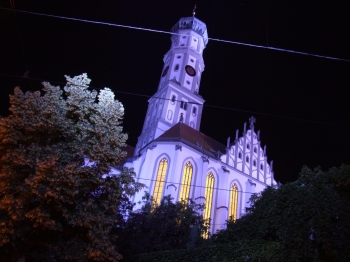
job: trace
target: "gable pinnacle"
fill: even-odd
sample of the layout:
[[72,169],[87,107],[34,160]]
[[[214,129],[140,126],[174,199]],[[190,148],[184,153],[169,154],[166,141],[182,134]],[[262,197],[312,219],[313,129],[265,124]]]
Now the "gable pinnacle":
[[256,123],[256,120],[253,116],[249,118],[250,126],[251,129],[254,129],[254,123]]

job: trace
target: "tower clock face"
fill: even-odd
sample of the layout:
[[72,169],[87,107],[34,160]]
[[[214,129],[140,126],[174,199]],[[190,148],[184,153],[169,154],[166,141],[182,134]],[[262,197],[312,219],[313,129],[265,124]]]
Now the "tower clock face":
[[162,76],[163,77],[167,74],[169,67],[168,65],[163,71]]
[[191,76],[192,76],[192,77],[196,75],[196,71],[195,70],[192,66],[188,65],[186,65],[185,68],[186,73]]

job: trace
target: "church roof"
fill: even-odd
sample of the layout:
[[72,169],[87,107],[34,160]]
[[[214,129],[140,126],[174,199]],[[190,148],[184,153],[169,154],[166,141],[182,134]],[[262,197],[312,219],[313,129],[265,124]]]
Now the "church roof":
[[134,154],[135,148],[127,144],[125,146],[120,148],[123,152],[126,152],[126,155],[122,160],[119,166],[117,166],[118,169],[122,169],[122,166],[126,163],[124,162],[128,162],[128,160],[132,158]]
[[214,158],[219,159],[221,154],[226,154],[226,147],[222,144],[200,132],[183,123],[179,122],[164,133],[152,142],[164,141],[175,142],[180,142],[185,144],[199,151],[203,152],[203,154],[207,155]]
[[121,150],[127,153],[126,158],[132,157],[134,154],[135,148],[127,144],[123,147],[121,147]]

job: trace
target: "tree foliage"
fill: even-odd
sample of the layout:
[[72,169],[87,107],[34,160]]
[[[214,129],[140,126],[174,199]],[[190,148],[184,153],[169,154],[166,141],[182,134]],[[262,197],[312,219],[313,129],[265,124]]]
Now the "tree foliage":
[[251,199],[253,205],[250,213],[235,221],[228,221],[227,229],[220,231],[202,245],[193,249],[171,250],[138,255],[133,261],[245,261],[258,261],[262,262],[283,261],[350,261],[350,165],[344,165],[339,168],[332,168],[325,172],[318,168],[312,170],[306,167],[303,168],[297,181],[284,185],[278,189],[269,187],[259,195],[254,195]]
[[122,258],[113,245],[116,236],[112,234],[112,229],[122,222],[122,209],[129,207],[129,196],[133,195],[141,186],[134,181],[134,174],[133,170],[124,169],[119,176],[108,176],[111,166],[117,166],[125,155],[121,150],[128,136],[122,132],[121,122],[124,112],[122,104],[114,99],[114,95],[108,87],[99,92],[87,90],[91,80],[84,74],[73,78],[66,76],[67,83],[63,90],[44,81],[43,95],[39,91],[23,93],[17,86],[10,98],[10,116],[0,119],[0,257],[12,262],[23,256],[28,261],[117,261]]
[[195,204],[192,200],[173,202],[170,195],[164,197],[159,205],[155,205],[147,194],[144,198],[144,205],[140,211],[131,213],[125,225],[121,230],[119,242],[120,247],[124,254],[129,255],[133,255],[143,253],[148,253],[165,250],[173,250],[194,247],[201,239],[201,231],[207,231],[208,227],[200,213],[203,209],[203,205]]
[[[235,223],[229,221],[227,229],[220,232],[214,236],[214,243],[233,243],[244,240],[251,241],[264,241],[266,246],[274,246],[270,249],[269,258],[265,261],[350,261],[350,166],[344,165],[339,168],[333,168],[326,172],[317,167],[314,171],[304,166],[301,172],[300,177],[297,181],[284,185],[280,189],[268,188],[263,192],[259,198],[254,198],[252,212],[240,219]],[[255,252],[261,252],[258,247]]]

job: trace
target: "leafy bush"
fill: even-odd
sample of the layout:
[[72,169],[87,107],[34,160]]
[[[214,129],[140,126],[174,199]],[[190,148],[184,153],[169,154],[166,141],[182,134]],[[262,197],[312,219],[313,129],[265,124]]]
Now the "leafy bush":
[[173,202],[171,196],[165,196],[159,205],[155,206],[149,195],[146,195],[142,211],[131,213],[123,228],[120,228],[118,243],[118,248],[123,255],[128,256],[143,253],[147,253],[165,250],[171,250],[187,248],[195,246],[201,239],[200,235],[202,230],[207,230],[208,228],[199,212],[203,209],[202,205],[195,204],[192,200],[185,201]]

